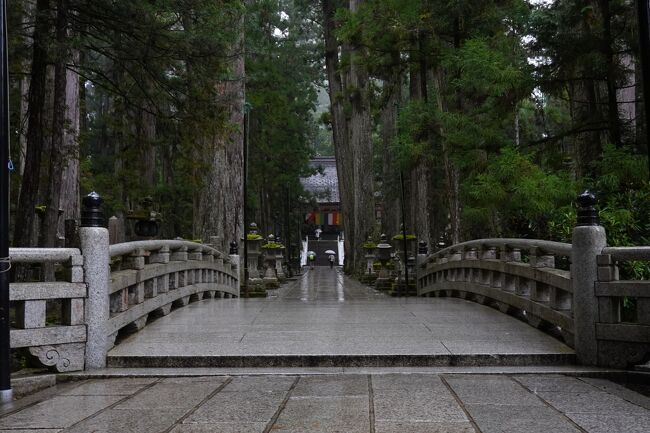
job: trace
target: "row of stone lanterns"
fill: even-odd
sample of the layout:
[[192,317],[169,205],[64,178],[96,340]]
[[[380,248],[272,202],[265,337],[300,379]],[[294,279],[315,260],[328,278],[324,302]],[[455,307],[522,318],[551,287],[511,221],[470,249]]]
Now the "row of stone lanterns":
[[[415,295],[415,287],[414,283],[406,284],[406,272],[411,277],[410,282],[415,282],[415,269],[416,261],[414,243],[416,238],[412,235],[407,235],[406,241],[406,251],[403,251],[403,235],[396,235],[393,239],[397,244],[397,250],[393,253],[393,246],[389,243],[387,235],[381,234],[380,243],[376,245],[369,241],[363,246],[366,251],[367,273],[363,278],[365,283],[374,283],[376,289],[388,292],[393,295]],[[427,257],[427,243],[420,240],[417,253],[418,257]],[[379,261],[379,266],[375,263]]]
[[266,239],[258,233],[258,227],[256,223],[251,223],[247,234],[248,258],[248,280],[249,296],[262,296],[273,295],[281,282],[286,279],[286,273],[284,268],[285,246],[281,243],[281,239],[271,234]]

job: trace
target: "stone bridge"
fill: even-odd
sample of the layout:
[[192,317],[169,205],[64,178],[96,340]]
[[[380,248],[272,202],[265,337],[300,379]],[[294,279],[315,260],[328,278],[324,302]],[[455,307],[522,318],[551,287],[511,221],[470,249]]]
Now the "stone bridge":
[[[205,367],[316,366],[527,365],[575,363],[623,368],[647,361],[650,344],[650,281],[619,281],[618,265],[628,260],[650,262],[650,247],[607,247],[604,229],[597,224],[592,203],[585,197],[571,244],[521,239],[483,239],[458,244],[421,258],[417,273],[417,298],[391,298],[346,277],[337,269],[319,268],[283,287],[276,299],[209,300],[205,298],[239,298],[240,257],[219,252],[210,246],[181,240],[141,241],[109,245],[107,230],[94,224],[90,208],[80,230],[80,249],[11,249],[13,263],[54,264],[58,281],[11,283],[10,294],[15,311],[15,329],[10,330],[12,348],[26,348],[43,363],[60,372],[101,368],[109,366]],[[138,332],[156,318],[160,317],[144,332]],[[60,308],[60,315],[52,315],[51,308]]]

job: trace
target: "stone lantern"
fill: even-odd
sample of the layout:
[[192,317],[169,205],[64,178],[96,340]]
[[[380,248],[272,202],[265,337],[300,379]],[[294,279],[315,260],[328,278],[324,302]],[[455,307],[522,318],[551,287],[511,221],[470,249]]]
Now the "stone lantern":
[[391,284],[390,277],[390,273],[387,267],[388,263],[391,262],[391,251],[393,247],[387,243],[387,236],[383,233],[380,238],[380,243],[376,247],[376,254],[377,258],[381,264],[381,268],[377,279],[375,283],[375,287],[380,290],[390,289]]
[[266,289],[276,289],[279,285],[278,278],[276,274],[276,262],[279,248],[279,244],[276,243],[274,235],[270,234],[267,239],[267,243],[261,247],[265,250],[264,255],[265,268],[266,268],[263,280]]
[[260,274],[258,268],[258,263],[260,254],[260,250],[263,240],[262,236],[258,234],[256,223],[252,222],[249,227],[249,231],[247,235],[248,270],[249,278],[251,280],[260,278]]

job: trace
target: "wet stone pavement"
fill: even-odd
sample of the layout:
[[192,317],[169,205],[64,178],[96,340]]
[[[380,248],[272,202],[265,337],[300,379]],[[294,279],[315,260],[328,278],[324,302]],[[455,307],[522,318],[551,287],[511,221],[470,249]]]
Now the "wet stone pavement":
[[317,266],[297,280],[284,285],[277,298],[251,299],[212,299],[193,303],[151,323],[137,333],[127,338],[109,352],[109,365],[115,367],[254,367],[276,366],[313,367],[368,366],[396,366],[451,365],[451,356],[455,365],[472,365],[483,362],[498,362],[500,356],[511,356],[510,362],[524,364],[534,358],[538,364],[548,363],[559,364],[572,360],[573,350],[554,338],[514,318],[486,306],[455,298],[391,298],[344,276],[340,270]]
[[[359,365],[318,366],[266,365],[256,369],[246,365],[217,365],[190,367],[175,365],[105,369],[67,375],[68,381],[0,408],[0,433],[108,432],[241,433],[467,433],[472,432],[553,433],[646,433],[650,431],[650,399],[607,380],[577,376],[591,370],[569,365],[462,367]],[[345,363],[355,356],[467,356],[470,364],[475,356],[517,355],[572,355],[572,349],[522,322],[490,308],[457,299],[427,298],[392,299],[344,277],[339,271],[321,267],[282,288],[277,299],[217,299],[196,302],[155,321],[114,348],[110,354],[114,361],[135,357],[148,358],[153,364],[166,359],[261,359],[265,357],[302,356],[340,357]]]
[[650,400],[606,380],[558,375],[374,374],[223,376],[170,378],[128,378],[93,380],[67,383],[25,399],[21,407],[5,408],[0,418],[0,432],[43,433],[65,432],[86,433],[90,432],[257,433],[275,432],[282,433],[462,433],[478,432],[547,433],[587,432],[592,433],[648,433],[650,425]]

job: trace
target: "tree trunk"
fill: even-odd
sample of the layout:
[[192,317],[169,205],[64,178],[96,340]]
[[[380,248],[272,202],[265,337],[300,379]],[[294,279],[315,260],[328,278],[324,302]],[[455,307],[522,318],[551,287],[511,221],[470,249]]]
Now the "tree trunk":
[[198,207],[200,212],[198,222],[195,232],[207,243],[212,235],[218,238],[217,248],[227,252],[227,246],[231,241],[240,239],[243,235],[243,153],[244,139],[243,135],[244,121],[245,87],[244,26],[243,15],[240,22],[240,36],[231,51],[231,79],[220,84],[218,89],[219,99],[224,101],[224,108],[227,113],[231,127],[227,128],[211,137],[206,137],[206,147],[204,151],[209,152],[206,158],[209,162],[205,186],[200,193]]
[[612,47],[611,18],[611,14],[609,0],[599,0],[603,23],[603,31],[602,50],[607,66],[606,75],[606,79],[608,98],[608,120],[609,138],[610,142],[618,148],[622,147],[621,126],[618,107],[616,84],[616,61]]
[[335,13],[339,3],[335,0],[322,0],[324,22],[325,52],[326,67],[329,89],[331,120],[339,189],[343,230],[345,235],[345,271],[349,273],[353,271],[354,249],[354,173],[352,156],[348,138],[348,123],[345,113],[343,101],[343,86],[341,74],[339,67],[339,45],[335,35],[336,30]]
[[38,202],[42,155],[47,127],[45,123],[46,102],[47,58],[47,41],[49,37],[49,0],[38,0],[36,4],[35,19],[35,27],[33,37],[33,52],[30,84],[29,89],[29,110],[24,171],[15,219],[16,223],[14,234],[14,246],[23,247],[34,246],[34,236],[35,208]]
[[396,234],[399,228],[400,216],[400,189],[398,171],[399,169],[395,163],[394,153],[392,146],[397,134],[397,121],[398,109],[400,101],[401,85],[401,77],[397,66],[388,81],[384,81],[383,89],[386,93],[381,113],[382,166],[382,196],[383,200],[382,213],[382,232],[391,235]]
[[[445,131],[440,127],[441,147],[445,179],[445,186],[448,211],[449,224],[445,230],[451,243],[455,244],[460,242],[461,217],[460,190],[460,173],[458,168],[453,161],[451,157],[451,153],[445,137]],[[443,83],[443,75],[441,70],[436,70],[434,84],[435,82],[436,100],[438,105],[438,109],[442,112],[446,109],[443,99],[442,93]]]
[[[56,247],[58,242],[59,218],[59,213],[61,202],[64,172],[67,167],[69,158],[67,142],[66,125],[69,113],[67,96],[68,92],[68,85],[67,80],[68,76],[67,65],[69,58],[69,52],[67,48],[68,0],[57,0],[56,27],[57,54],[54,69],[54,85],[52,127],[52,140],[46,201],[46,211],[40,236],[40,245],[44,247]],[[76,89],[76,83],[72,83]]]
[[[363,272],[364,263],[364,254],[362,246],[368,236],[373,230],[375,223],[374,185],[373,154],[372,129],[368,83],[369,79],[367,70],[360,60],[363,48],[352,46],[350,52],[349,82],[346,87],[348,91],[351,115],[348,129],[353,165],[354,216],[353,249],[353,269],[357,272]],[[350,0],[350,12],[354,14],[364,2],[364,0]]]
[[[81,119],[80,112],[80,89],[81,89],[79,76],[76,71],[68,69],[66,83],[66,107],[65,118],[66,126],[63,139],[64,145],[64,156],[66,159],[66,163],[63,174],[63,180],[61,186],[61,200],[60,207],[63,211],[63,216],[62,220],[71,219],[78,220],[80,217],[80,194],[79,141],[80,123]],[[76,65],[79,61],[79,51],[72,52],[73,63]]]

